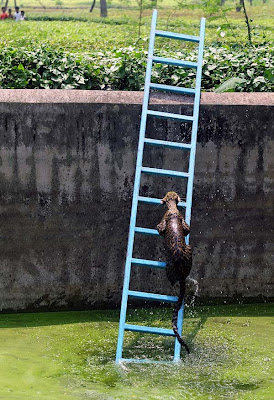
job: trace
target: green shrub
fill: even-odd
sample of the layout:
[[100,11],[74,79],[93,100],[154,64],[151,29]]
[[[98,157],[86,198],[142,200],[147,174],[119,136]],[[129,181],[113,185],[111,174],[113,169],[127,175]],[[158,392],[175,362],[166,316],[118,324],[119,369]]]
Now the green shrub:
[[[0,55],[0,88],[30,88],[95,89],[131,90],[143,90],[146,66],[147,52],[137,46],[133,47],[115,48],[110,51],[78,55],[44,46],[30,50],[22,48],[3,48]],[[228,90],[252,92],[257,91],[274,91],[274,75],[273,52],[268,45],[264,45],[248,47],[237,47],[233,49],[216,45],[204,48],[204,63],[202,81],[202,90],[212,91],[231,78],[235,78],[235,86],[228,85]],[[169,65],[156,64],[153,69],[152,80],[158,83],[189,87],[195,87],[195,73],[190,69],[177,68]],[[185,50],[179,52],[166,48],[163,50],[156,50],[159,56],[195,61],[198,53]]]

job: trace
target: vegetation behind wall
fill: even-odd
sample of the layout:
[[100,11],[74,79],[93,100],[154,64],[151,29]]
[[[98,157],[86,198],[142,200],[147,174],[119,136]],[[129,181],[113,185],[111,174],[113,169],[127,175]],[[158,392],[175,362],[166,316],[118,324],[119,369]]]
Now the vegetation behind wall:
[[[103,52],[96,52],[81,55],[42,46],[29,49],[4,48],[0,55],[0,88],[25,88],[30,89],[37,88],[60,89],[102,89],[125,90],[143,90],[147,53],[143,48],[135,46],[116,48]],[[204,54],[204,63],[202,81],[202,90],[211,91],[228,91],[265,92],[274,90],[274,72],[273,51],[269,45],[261,45],[250,47],[242,47],[235,50],[216,45],[206,47]],[[178,86],[191,87],[195,85],[195,74],[190,70],[167,65],[157,64],[153,70],[152,78],[154,82]],[[197,57],[196,50],[190,50],[175,51],[171,48],[157,50],[157,54],[164,57],[179,58],[195,61]]]
[[[16,22],[11,20],[0,21],[0,88],[58,88],[140,90],[143,86],[151,19],[151,7],[159,8],[157,27],[161,29],[190,34],[198,34],[200,17],[206,16],[206,44],[202,86],[203,90],[236,91],[272,91],[274,82],[273,51],[272,44],[274,31],[272,22],[273,0],[256,0],[245,5],[248,16],[249,30],[243,13],[235,10],[236,2],[231,0],[221,1],[213,0],[209,2],[204,0],[194,4],[191,0],[181,1],[172,0],[132,2],[126,3],[121,0],[108,1],[108,17],[100,18],[99,0],[91,14],[89,11],[91,3],[77,0],[67,0],[55,2],[51,0],[39,2],[40,6],[32,0],[26,0],[20,7],[26,9],[27,21]],[[184,42],[157,38],[155,47],[160,55],[195,60],[196,54],[195,48]],[[153,78],[163,83],[185,86],[193,84],[191,71],[158,64]]]

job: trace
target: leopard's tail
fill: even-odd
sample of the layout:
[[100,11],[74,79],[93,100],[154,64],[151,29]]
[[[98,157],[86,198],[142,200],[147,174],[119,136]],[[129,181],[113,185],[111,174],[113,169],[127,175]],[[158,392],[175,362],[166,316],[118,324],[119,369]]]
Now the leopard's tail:
[[177,323],[178,317],[178,313],[182,305],[184,299],[185,291],[185,280],[182,280],[180,283],[180,294],[173,313],[172,326],[174,333],[179,342],[186,350],[189,355],[190,351],[189,348],[187,345],[179,334],[178,329]]

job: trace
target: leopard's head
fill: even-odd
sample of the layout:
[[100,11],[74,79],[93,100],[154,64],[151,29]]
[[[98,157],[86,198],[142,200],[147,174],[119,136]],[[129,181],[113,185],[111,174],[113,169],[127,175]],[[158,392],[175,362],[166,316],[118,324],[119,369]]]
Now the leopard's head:
[[168,192],[167,192],[163,199],[161,201],[162,204],[166,204],[171,201],[174,201],[177,205],[181,200],[179,196],[176,192],[172,191]]

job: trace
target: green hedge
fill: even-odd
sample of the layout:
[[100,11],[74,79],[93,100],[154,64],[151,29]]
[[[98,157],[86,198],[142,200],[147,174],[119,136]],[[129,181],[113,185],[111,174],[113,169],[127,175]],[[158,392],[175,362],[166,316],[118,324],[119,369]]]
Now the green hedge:
[[[134,47],[117,48],[110,51],[79,55],[49,48],[45,46],[31,49],[2,48],[0,56],[0,88],[43,88],[66,89],[102,89],[125,90],[143,90],[144,78],[146,66],[147,52],[140,48]],[[212,91],[231,78],[238,78],[229,80],[235,84],[227,86],[225,90],[253,92],[260,91],[274,91],[274,74],[273,51],[268,44],[259,46],[234,48],[215,46],[206,47],[204,53],[204,63],[202,81],[202,90]],[[159,83],[190,87],[194,85],[194,72],[189,69],[183,69],[170,66],[157,64],[153,70],[152,80]],[[196,61],[197,53],[185,50],[181,52],[174,52],[171,47],[164,50],[158,50],[157,55],[165,57],[185,59]]]

